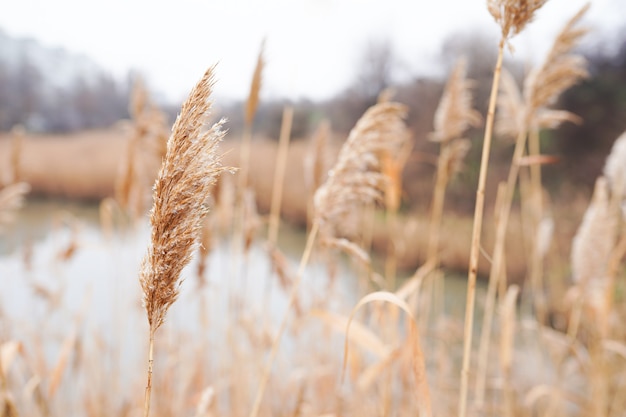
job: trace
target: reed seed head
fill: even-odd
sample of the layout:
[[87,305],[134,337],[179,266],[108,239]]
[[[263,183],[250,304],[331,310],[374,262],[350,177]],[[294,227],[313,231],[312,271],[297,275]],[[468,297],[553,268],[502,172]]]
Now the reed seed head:
[[489,12],[500,26],[501,30],[502,41],[505,42],[522,31],[528,23],[533,20],[535,12],[545,4],[548,0],[487,0],[487,7]]
[[466,62],[465,58],[460,58],[449,78],[440,102],[434,117],[434,126],[435,130],[430,136],[430,140],[444,143],[462,136],[465,131],[471,126],[476,127],[482,122],[482,118],[479,112],[472,108],[472,98],[471,89],[474,83],[466,77]]
[[608,192],[607,178],[601,177],[596,182],[591,203],[586,211],[581,224],[573,240],[571,255],[573,278],[584,289],[591,283],[597,284],[606,281],[607,265],[611,252],[614,246],[617,217],[615,212],[610,208]]
[[538,112],[554,104],[561,94],[575,84],[589,75],[586,68],[587,60],[582,56],[571,52],[588,30],[575,27],[589,8],[589,3],[569,20],[557,36],[550,51],[542,65],[530,72],[525,81],[524,90],[524,96],[527,108],[526,119],[526,126],[538,126],[539,122],[543,125],[557,123],[567,118],[563,112],[553,113],[551,118],[549,113],[545,113],[539,117]]
[[201,221],[207,210],[204,204],[219,174],[224,170],[217,152],[218,145],[225,133],[222,129],[223,120],[207,129],[207,121],[211,105],[210,97],[214,82],[212,66],[207,71],[192,91],[184,104],[174,125],[168,142],[166,155],[154,187],[154,203],[150,218],[152,228],[151,241],[146,255],[143,260],[140,275],[140,281],[144,295],[144,304],[146,309],[151,333],[162,325],[167,311],[178,295],[180,283],[180,273],[190,260],[194,248],[199,238]]
[[329,173],[325,183],[320,186],[314,195],[314,220],[319,223],[322,232],[334,237],[347,237],[348,232],[345,227],[347,219],[354,216],[354,210],[359,206],[381,202],[388,179],[382,172],[381,159],[383,155],[397,155],[410,138],[404,122],[407,110],[404,105],[393,102],[382,102],[371,107],[359,120],[341,149],[336,163]]
[[526,109],[522,93],[518,84],[512,74],[504,68],[502,68],[499,94],[495,125],[495,129],[498,135],[511,138],[516,138],[521,132],[525,132],[525,115]]
[[626,131],[614,142],[611,152],[607,158],[604,168],[604,174],[609,183],[612,195],[617,199],[621,201],[626,195]]

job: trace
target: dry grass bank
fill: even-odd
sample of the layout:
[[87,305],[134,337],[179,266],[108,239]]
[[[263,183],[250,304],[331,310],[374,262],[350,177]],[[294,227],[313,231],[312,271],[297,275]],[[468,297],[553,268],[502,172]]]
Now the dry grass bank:
[[[35,195],[92,200],[97,201],[114,195],[115,182],[125,155],[129,134],[122,125],[108,130],[82,132],[69,135],[29,135],[24,138],[21,146],[20,167],[21,179],[29,183]],[[405,271],[411,271],[425,261],[429,222],[428,213],[414,212],[403,215],[397,231],[388,230],[382,218],[377,218],[372,243],[373,250],[383,254],[386,250],[389,235],[394,235],[399,248],[398,267]],[[308,193],[305,178],[305,157],[310,150],[308,140],[295,140],[290,144],[285,177],[282,216],[289,222],[303,226],[306,222]],[[441,262],[444,267],[462,272],[467,269],[472,228],[472,219],[470,215],[454,213],[454,208],[449,208],[442,225]],[[250,182],[256,194],[258,208],[261,213],[267,213],[270,207],[278,142],[256,137],[252,142]],[[554,201],[555,221],[555,253],[563,262],[567,262],[569,255],[569,245],[587,203],[586,196],[581,193],[574,202],[562,207],[558,201]],[[514,212],[507,240],[507,271],[511,282],[521,282],[526,274],[526,261],[529,249],[524,244],[528,237],[519,215]],[[224,164],[231,166],[239,166],[239,140],[227,138],[222,147],[225,151]],[[495,229],[490,212],[486,214],[484,247],[489,254],[492,249]],[[10,152],[9,134],[0,135],[0,166],[7,166]],[[485,276],[489,273],[490,261],[482,255],[479,265],[479,274]],[[157,173],[157,165],[145,164],[144,168],[151,184]],[[423,179],[424,184],[430,184],[431,178]]]

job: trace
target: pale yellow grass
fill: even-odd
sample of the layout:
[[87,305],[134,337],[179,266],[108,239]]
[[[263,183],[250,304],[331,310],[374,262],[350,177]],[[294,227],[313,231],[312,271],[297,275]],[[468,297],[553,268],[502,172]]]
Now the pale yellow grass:
[[[30,184],[33,194],[96,200],[113,195],[115,179],[119,162],[124,150],[127,136],[122,127],[107,130],[83,132],[70,135],[29,135],[24,138],[21,145],[22,158],[20,167],[22,180]],[[7,135],[0,135],[0,167],[8,166],[7,158],[10,153],[10,143]]]

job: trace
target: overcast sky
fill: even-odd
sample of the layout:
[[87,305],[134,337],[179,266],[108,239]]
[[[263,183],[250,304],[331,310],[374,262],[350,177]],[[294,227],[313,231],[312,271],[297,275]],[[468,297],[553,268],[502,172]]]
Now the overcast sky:
[[[397,55],[405,64],[405,71],[416,74],[433,70],[442,41],[452,34],[478,30],[497,37],[498,28],[486,9],[484,0],[184,0],[169,1],[149,0],[116,0],[100,1],[78,0],[5,0],[0,15],[0,27],[13,36],[32,37],[49,46],[61,46],[73,52],[86,54],[119,77],[131,68],[140,70],[146,77],[151,89],[159,91],[172,100],[182,100],[207,67],[218,62],[216,97],[245,98],[261,41],[265,37],[267,64],[262,95],[266,97],[306,97],[317,99],[329,97],[347,85],[355,73],[365,45],[371,39],[389,39]],[[549,0],[526,31],[515,40],[516,54],[521,59],[539,59],[563,24],[585,4],[587,0]],[[597,33],[615,37],[616,28],[626,25],[626,0],[591,0],[591,9],[585,22]]]

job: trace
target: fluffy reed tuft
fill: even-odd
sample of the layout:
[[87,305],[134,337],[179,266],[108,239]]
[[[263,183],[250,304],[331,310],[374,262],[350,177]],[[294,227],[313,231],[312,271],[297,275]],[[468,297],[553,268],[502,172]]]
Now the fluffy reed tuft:
[[603,172],[609,183],[612,195],[619,204],[626,195],[626,131],[614,142],[611,152],[606,160]]
[[211,187],[224,169],[217,154],[217,148],[225,133],[222,129],[223,120],[207,129],[206,122],[211,105],[210,96],[214,82],[212,66],[207,71],[192,91],[174,125],[168,143],[166,156],[154,187],[154,203],[150,219],[152,227],[151,243],[142,263],[140,280],[144,295],[144,302],[151,331],[154,332],[163,322],[167,310],[177,298],[180,272],[189,261],[194,247],[199,237],[199,232],[202,218],[207,211],[204,203],[210,192]]
[[535,12],[545,4],[548,0],[487,0],[487,6],[488,10],[495,20],[501,26],[501,37],[505,41],[521,32],[528,23],[532,21]]
[[441,222],[445,197],[445,190],[449,182],[460,169],[470,147],[470,141],[461,137],[470,126],[478,126],[482,121],[481,114],[472,107],[473,99],[471,89],[474,83],[466,77],[466,58],[460,58],[457,63],[449,78],[435,114],[434,123],[435,130],[429,136],[432,141],[440,142],[441,146],[435,179],[435,187],[431,206],[429,235],[427,253],[427,258],[437,263]]
[[613,209],[609,197],[609,190],[606,178],[600,176],[596,181],[592,199],[572,243],[571,260],[573,279],[576,285],[574,292],[577,296],[574,301],[568,328],[568,334],[571,338],[575,338],[581,322],[583,306],[589,315],[595,329],[602,337],[606,337],[608,328],[608,313],[612,298],[613,278],[610,269],[611,258],[616,244],[616,234],[619,222],[618,212]]
[[495,123],[495,130],[498,135],[509,138],[516,138],[520,133],[524,134],[526,132],[525,121],[525,102],[520,88],[513,75],[503,67],[501,74],[501,83],[498,98],[498,106],[497,117]]
[[603,280],[605,276],[607,263],[614,245],[614,239],[617,223],[617,219],[610,210],[607,180],[601,176],[596,182],[592,199],[572,243],[571,257],[573,278],[575,282],[584,287],[593,280]]
[[[536,126],[540,120],[544,126],[554,124],[546,108],[554,103],[563,92],[582,79],[587,77],[586,60],[583,56],[572,52],[583,36],[588,32],[588,28],[581,28],[575,27],[590,7],[588,2],[566,24],[556,37],[552,47],[541,66],[531,71],[525,81],[524,96],[527,108],[526,115],[526,126]],[[557,120],[568,119],[567,113],[557,112],[553,117]]]
[[434,131],[429,137],[432,141],[445,143],[461,137],[470,126],[475,127],[479,126],[482,121],[481,114],[472,107],[472,98],[471,89],[474,83],[466,77],[466,68],[467,64],[465,59],[461,57],[450,76],[439,104],[434,117]]
[[314,217],[320,228],[320,234],[329,239],[337,237],[352,237],[352,232],[345,227],[346,220],[354,215],[354,207],[364,205],[378,203],[382,201],[387,179],[381,171],[381,157],[386,154],[394,155],[400,152],[409,138],[404,120],[407,110],[404,105],[393,102],[383,102],[370,107],[351,131],[347,140],[340,151],[337,162],[328,175],[326,182],[319,187],[314,196]]

